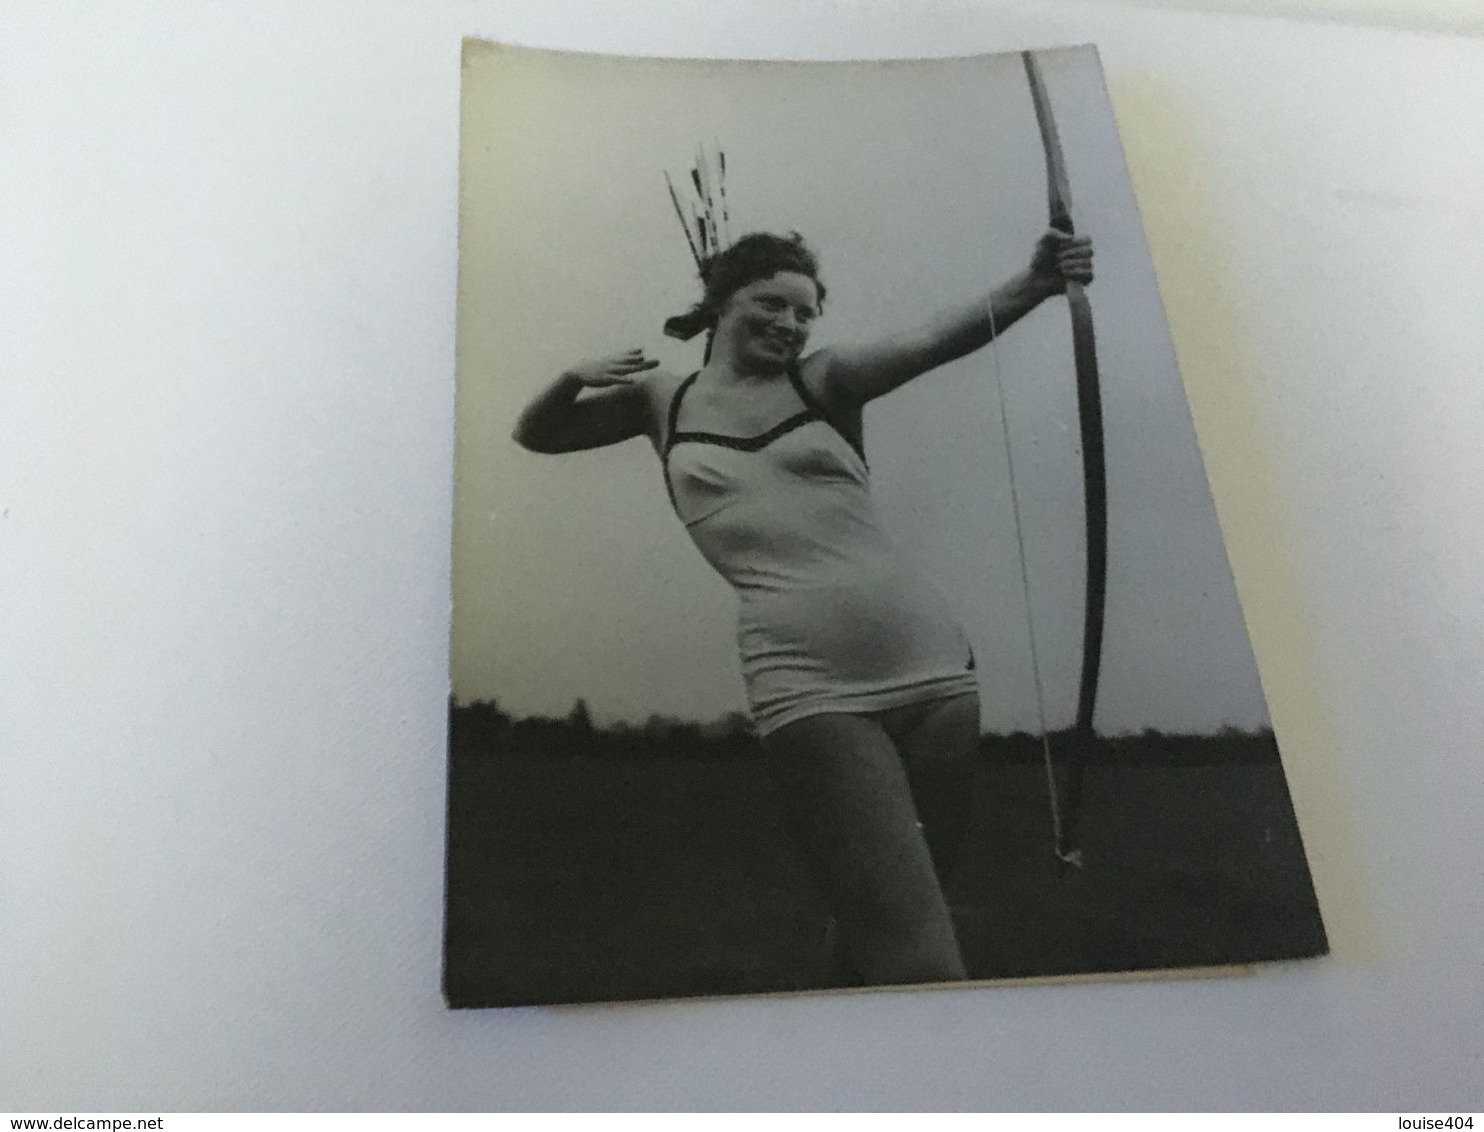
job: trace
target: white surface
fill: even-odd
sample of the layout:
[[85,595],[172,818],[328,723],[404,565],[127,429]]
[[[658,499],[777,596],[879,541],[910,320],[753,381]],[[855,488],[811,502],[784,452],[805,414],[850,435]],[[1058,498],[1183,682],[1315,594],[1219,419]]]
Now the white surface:
[[[14,1109],[689,1107],[1478,1108],[1484,1072],[1481,684],[1484,680],[1484,417],[1479,106],[1484,104],[1484,45],[1474,41],[1132,9],[722,5],[546,5],[512,4],[158,6],[134,12],[9,7],[0,44],[0,617],[3,756],[0,774],[0,1105]],[[543,45],[664,53],[825,56],[958,53],[1090,39],[1101,47],[1336,954],[1247,979],[448,1014],[438,1000],[459,42],[466,32]]]
[[1329,20],[1354,24],[1476,34],[1484,30],[1484,0],[1105,0],[1109,3],[1176,9]]

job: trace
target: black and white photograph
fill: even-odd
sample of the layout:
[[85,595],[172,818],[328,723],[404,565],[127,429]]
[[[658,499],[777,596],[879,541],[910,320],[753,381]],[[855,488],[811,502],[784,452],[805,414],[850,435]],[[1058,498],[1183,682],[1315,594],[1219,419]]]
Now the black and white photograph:
[[676,60],[565,54],[466,41],[463,65],[444,994],[450,1007],[492,1007],[1196,971],[1325,954],[1326,937],[1095,48],[1090,47],[918,61],[811,63]]

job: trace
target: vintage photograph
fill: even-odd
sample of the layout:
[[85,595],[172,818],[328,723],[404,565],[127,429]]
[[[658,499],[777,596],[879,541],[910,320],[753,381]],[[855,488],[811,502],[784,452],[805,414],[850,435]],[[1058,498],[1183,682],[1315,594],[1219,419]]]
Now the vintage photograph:
[[468,41],[463,66],[444,997],[457,1008],[919,985],[1231,966],[1324,954],[1326,938],[1094,47],[936,60],[783,64],[622,58],[544,52]]

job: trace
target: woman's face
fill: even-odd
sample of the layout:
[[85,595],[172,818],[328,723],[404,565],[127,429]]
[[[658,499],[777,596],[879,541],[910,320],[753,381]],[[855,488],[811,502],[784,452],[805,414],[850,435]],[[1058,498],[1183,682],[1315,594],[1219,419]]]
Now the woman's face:
[[779,272],[766,279],[753,282],[737,290],[727,302],[718,321],[717,334],[729,344],[733,359],[747,368],[767,373],[784,369],[802,355],[819,308],[817,285],[810,276],[792,272]]

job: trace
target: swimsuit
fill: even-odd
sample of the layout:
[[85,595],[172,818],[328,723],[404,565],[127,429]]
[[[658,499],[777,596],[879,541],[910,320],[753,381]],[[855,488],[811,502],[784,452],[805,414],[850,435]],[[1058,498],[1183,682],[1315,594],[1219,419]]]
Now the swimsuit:
[[900,562],[870,499],[864,453],[832,423],[793,367],[788,377],[804,408],[757,437],[739,437],[679,429],[682,400],[697,374],[682,382],[671,402],[662,462],[673,505],[702,556],[732,585],[739,598],[738,640],[746,689],[756,729],[761,735],[811,715],[839,712],[861,714],[977,691],[973,656],[966,636],[938,592]]

